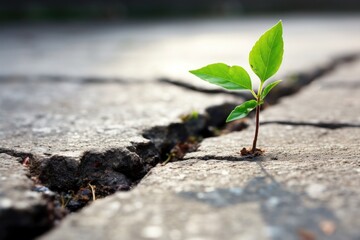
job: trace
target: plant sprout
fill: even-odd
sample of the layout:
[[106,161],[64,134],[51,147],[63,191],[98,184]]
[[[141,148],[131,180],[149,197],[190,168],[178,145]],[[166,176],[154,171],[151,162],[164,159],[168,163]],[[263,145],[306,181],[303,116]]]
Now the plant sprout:
[[266,84],[266,83],[278,70],[282,61],[283,53],[282,22],[280,21],[262,35],[255,44],[249,54],[249,61],[251,69],[260,78],[260,84],[256,93],[252,86],[252,82],[249,75],[245,69],[239,66],[229,66],[223,63],[219,63],[211,64],[199,69],[189,71],[194,75],[210,83],[215,84],[229,90],[243,90],[250,91],[254,99],[245,102],[235,108],[229,115],[225,121],[228,122],[246,117],[252,110],[256,109],[256,125],[252,148],[248,153],[255,155],[262,151],[256,148],[257,141],[259,130],[259,120],[260,108],[263,103],[265,98],[272,89],[282,81],[280,80]]

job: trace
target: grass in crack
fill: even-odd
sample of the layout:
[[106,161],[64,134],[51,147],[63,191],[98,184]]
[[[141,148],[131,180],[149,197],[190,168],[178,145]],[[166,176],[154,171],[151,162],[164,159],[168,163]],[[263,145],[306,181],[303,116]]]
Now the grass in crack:
[[264,103],[264,99],[273,88],[281,82],[280,80],[267,84],[265,84],[278,70],[282,62],[283,52],[283,44],[284,46],[282,35],[283,30],[281,20],[279,22],[263,34],[255,44],[249,54],[249,61],[252,71],[260,78],[260,85],[256,93],[254,89],[249,75],[245,69],[239,66],[229,66],[223,63],[219,63],[211,64],[199,69],[189,71],[193,74],[201,79],[213,84],[220,86],[228,90],[244,90],[248,91],[253,95],[254,99],[249,100],[238,106],[230,113],[226,121],[229,122],[246,117],[252,110],[256,109],[256,128],[252,148],[250,149],[243,148],[240,153],[243,155],[251,155],[255,156],[260,155],[264,152],[257,148],[257,141],[259,130],[259,117],[261,105]]

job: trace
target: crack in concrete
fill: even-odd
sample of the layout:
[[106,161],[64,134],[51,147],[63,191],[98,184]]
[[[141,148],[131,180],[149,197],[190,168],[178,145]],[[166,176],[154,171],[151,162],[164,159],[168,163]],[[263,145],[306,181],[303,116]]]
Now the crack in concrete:
[[360,124],[342,123],[334,123],[320,122],[316,123],[308,122],[301,122],[283,121],[263,121],[265,122],[261,122],[260,125],[265,125],[274,124],[292,126],[309,126],[313,127],[322,128],[333,130],[344,128],[360,128]]
[[22,163],[20,162],[24,161],[25,158],[29,157],[30,159],[34,159],[35,157],[32,153],[28,152],[18,151],[11,149],[0,147],[0,153],[4,153],[11,156],[16,157],[20,159],[22,159],[23,160],[19,162]]
[[[72,157],[57,155],[48,156],[44,155],[36,155],[29,152],[22,152],[11,149],[4,148],[0,148],[0,153],[5,153],[11,156],[19,157],[19,164],[23,164],[27,160],[31,179],[34,181],[33,190],[40,192],[51,191],[55,196],[52,198],[45,198],[54,207],[48,215],[66,215],[64,208],[71,212],[77,211],[88,204],[92,201],[91,191],[89,187],[90,184],[96,188],[96,197],[101,198],[112,194],[118,191],[127,191],[132,189],[155,165],[164,160],[168,152],[177,144],[185,141],[192,136],[199,136],[206,137],[211,135],[211,131],[208,127],[218,127],[225,121],[227,114],[235,105],[230,103],[226,103],[221,105],[209,107],[204,114],[200,114],[195,118],[189,118],[180,123],[175,123],[165,126],[157,126],[143,131],[142,135],[149,142],[131,142],[130,146],[117,148],[106,149],[102,151],[93,150],[84,152],[79,159]],[[28,229],[34,233],[39,231]],[[10,234],[16,234],[16,232]]]
[[223,94],[232,95],[237,97],[241,97],[245,99],[247,99],[251,98],[252,95],[247,93],[248,92],[242,92],[228,91],[221,89],[208,89],[199,87],[185,82],[173,80],[166,78],[162,78],[158,80],[159,82],[164,83],[183,88],[187,90],[189,90],[203,93],[208,94]]
[[115,77],[100,77],[89,76],[79,77],[67,75],[32,75],[28,76],[22,75],[0,75],[0,84],[4,84],[18,82],[23,82],[28,81],[34,83],[46,83],[53,82],[60,83],[58,82],[64,83],[68,83],[91,84],[139,84],[144,83],[149,81],[137,79],[129,79],[125,80],[121,78]]

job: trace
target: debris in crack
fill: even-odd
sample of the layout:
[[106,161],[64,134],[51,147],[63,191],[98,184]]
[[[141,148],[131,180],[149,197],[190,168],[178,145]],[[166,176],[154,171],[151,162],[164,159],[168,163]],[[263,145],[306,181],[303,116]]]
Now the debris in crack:
[[[225,122],[228,112],[235,107],[235,103],[226,103],[217,106],[213,106],[206,109],[204,114],[199,114],[196,112],[192,112],[188,114],[180,116],[183,122],[181,123],[175,123],[165,127],[155,127],[145,131],[142,135],[154,143],[160,154],[160,158],[163,165],[170,161],[181,160],[187,152],[195,151],[203,138],[215,136],[228,131],[228,129],[222,132],[221,128],[225,127]],[[240,130],[247,126],[242,121]],[[239,129],[237,125],[234,129]],[[236,122],[233,126],[235,126]]]
[[167,159],[164,161],[163,161],[162,165],[164,165],[171,161],[175,161],[183,159],[186,153],[196,151],[199,145],[200,139],[199,139],[195,137],[190,137],[184,142],[180,142],[173,147],[167,155]]

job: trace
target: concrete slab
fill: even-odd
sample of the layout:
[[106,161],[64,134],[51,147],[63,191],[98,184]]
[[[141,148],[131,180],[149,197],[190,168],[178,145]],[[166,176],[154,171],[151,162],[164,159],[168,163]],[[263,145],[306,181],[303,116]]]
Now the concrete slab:
[[[359,236],[356,229],[358,198],[357,184],[353,182],[359,173],[350,170],[359,162],[338,164],[326,160],[296,158],[292,156],[283,159],[279,156],[277,161],[267,159],[261,162],[214,160],[203,161],[193,160],[171,163],[163,167],[156,167],[151,172],[132,193],[120,193],[97,202],[86,209],[78,215],[70,216],[60,227],[40,239],[60,239],[65,236],[70,239],[75,239],[80,236],[101,236],[105,239],[116,239],[120,236],[124,239],[217,239],[221,238],[232,239],[298,239],[304,236],[310,236],[316,239],[355,239]],[[327,182],[329,178],[335,180]],[[105,211],[108,215],[102,216]],[[344,173],[346,178],[341,177]]]
[[[80,213],[67,218],[59,228],[42,237],[41,239],[61,239],[65,232],[68,239],[75,239],[83,235],[101,237],[105,239],[156,239],[347,239],[358,239],[360,235],[359,209],[360,203],[358,183],[360,179],[360,161],[359,157],[360,129],[358,118],[360,105],[356,99],[358,88],[332,88],[326,87],[342,78],[349,85],[357,84],[357,72],[359,61],[352,66],[336,72],[328,77],[319,80],[296,95],[286,98],[280,103],[263,112],[262,118],[271,121],[261,126],[258,146],[265,150],[265,155],[254,159],[242,157],[239,152],[241,148],[251,146],[254,129],[253,123],[245,130],[218,137],[204,139],[198,151],[186,154],[184,161],[170,163],[165,166],[157,166],[141,181],[136,190],[126,193],[118,193],[103,200],[99,200]],[[338,103],[342,99],[341,107],[335,108]],[[98,217],[101,212],[107,216]],[[279,119],[285,122],[273,122]]]

